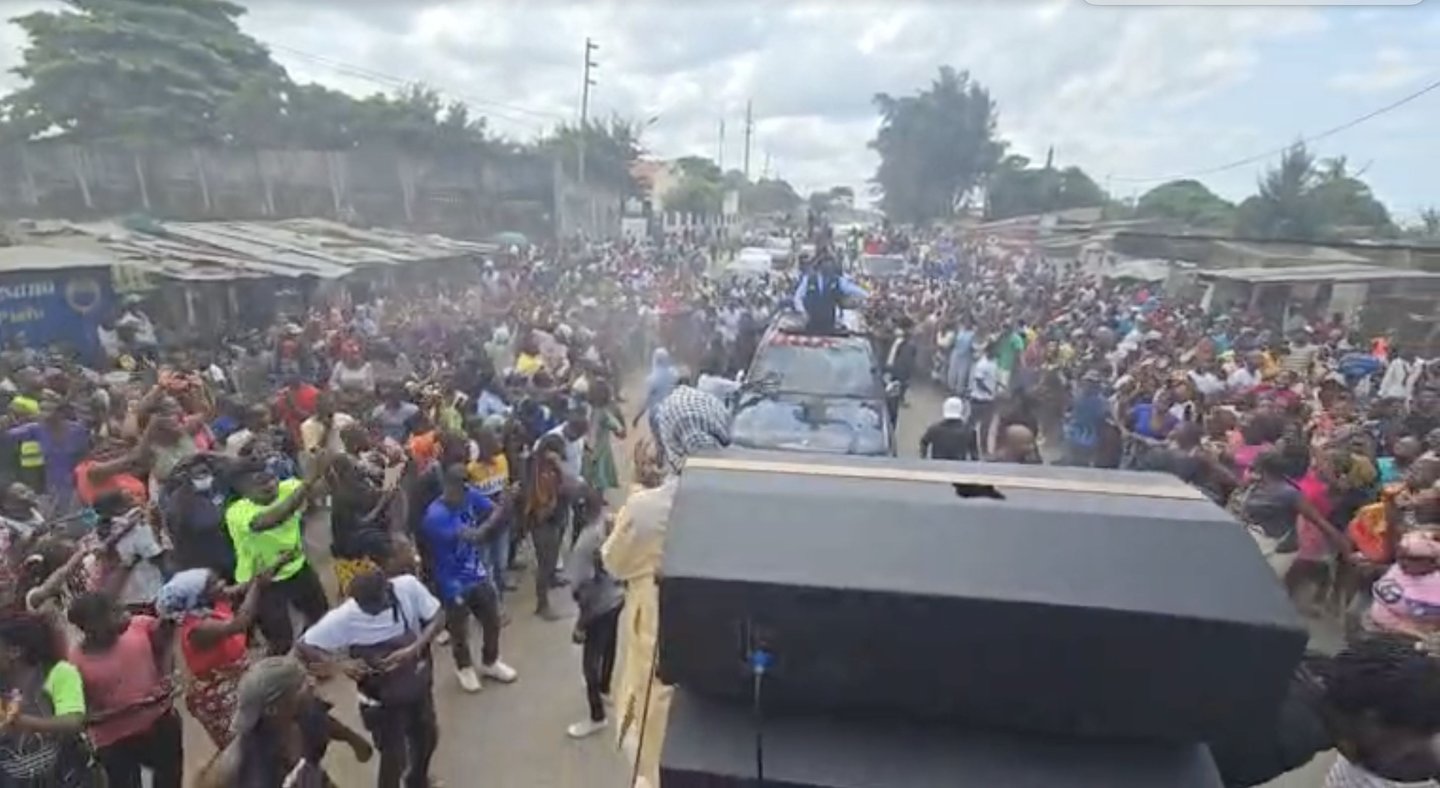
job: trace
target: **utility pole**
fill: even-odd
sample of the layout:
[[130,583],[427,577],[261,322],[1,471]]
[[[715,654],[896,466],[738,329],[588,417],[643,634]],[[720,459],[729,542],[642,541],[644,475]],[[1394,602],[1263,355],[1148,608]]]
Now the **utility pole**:
[[761,179],[766,179],[769,177],[771,158],[770,153],[767,149],[765,152],[765,164],[762,172]]
[[723,175],[724,172],[725,133],[725,122],[723,118],[719,121],[718,147],[717,150],[717,164]]
[[747,100],[744,134],[744,145],[743,168],[744,176],[748,182],[750,175],[750,157],[753,126],[752,102]]
[[577,167],[579,184],[584,185],[586,180],[586,143],[588,135],[588,110],[590,90],[596,83],[591,77],[591,71],[599,66],[590,59],[593,52],[599,49],[587,36],[585,43],[584,64],[578,147],[578,158]]

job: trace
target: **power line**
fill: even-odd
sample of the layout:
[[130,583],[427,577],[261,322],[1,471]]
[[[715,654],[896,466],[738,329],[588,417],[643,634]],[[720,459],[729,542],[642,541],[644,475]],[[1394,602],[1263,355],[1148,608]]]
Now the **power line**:
[[[270,48],[304,60],[324,66],[338,73],[389,87],[406,87],[416,84],[426,84],[425,80],[407,79],[280,45],[270,44]],[[536,110],[496,101],[481,99],[444,88],[444,92],[465,103],[515,123],[537,128],[542,127],[537,122],[509,115],[499,109],[542,118],[563,120],[565,116],[560,113]]]
[[[1313,143],[1341,133],[1401,107],[1423,96],[1440,88],[1440,80],[1436,80],[1414,92],[1384,106],[1339,125],[1310,136],[1303,136],[1296,141],[1302,144]],[[1144,178],[1112,176],[1115,181],[1134,183],[1143,183],[1189,179],[1210,175],[1263,161],[1284,153],[1297,143],[1289,144],[1222,165],[1185,174]]]

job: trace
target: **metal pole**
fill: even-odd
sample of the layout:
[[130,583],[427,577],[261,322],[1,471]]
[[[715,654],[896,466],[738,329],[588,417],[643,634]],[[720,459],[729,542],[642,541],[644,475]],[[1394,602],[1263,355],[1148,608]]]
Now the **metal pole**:
[[584,64],[578,147],[578,158],[577,167],[579,184],[584,185],[586,181],[586,149],[588,133],[588,111],[590,88],[596,84],[591,77],[591,71],[598,66],[591,60],[591,53],[599,49],[588,36],[585,41]]
[[753,126],[752,103],[747,100],[744,141],[744,148],[743,169],[747,182],[750,175],[750,159],[752,132]]

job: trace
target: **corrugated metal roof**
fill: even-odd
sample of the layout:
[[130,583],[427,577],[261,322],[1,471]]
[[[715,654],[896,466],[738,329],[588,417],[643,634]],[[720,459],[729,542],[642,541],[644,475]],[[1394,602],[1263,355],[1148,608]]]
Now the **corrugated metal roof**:
[[1350,282],[1440,279],[1440,273],[1377,266],[1340,263],[1285,267],[1264,267],[1208,270],[1199,275],[1201,279],[1219,279],[1257,284],[1304,282]]
[[1367,258],[1329,247],[1317,245],[1313,246],[1291,245],[1287,248],[1275,246],[1263,246],[1240,241],[1224,240],[1215,240],[1215,245],[1237,254],[1264,260],[1286,260],[1307,261],[1315,263],[1368,263]]
[[116,263],[118,259],[114,253],[97,244],[91,249],[65,248],[25,244],[0,248],[0,273],[34,271],[49,271],[97,267],[107,267]]
[[357,228],[321,219],[299,219],[270,222],[161,222],[140,231],[115,223],[23,222],[18,225],[27,245],[8,249],[45,249],[33,254],[0,251],[0,270],[45,270],[125,263],[160,276],[187,281],[224,281],[272,276],[338,278],[364,267],[401,265],[493,253],[497,246],[434,235]]

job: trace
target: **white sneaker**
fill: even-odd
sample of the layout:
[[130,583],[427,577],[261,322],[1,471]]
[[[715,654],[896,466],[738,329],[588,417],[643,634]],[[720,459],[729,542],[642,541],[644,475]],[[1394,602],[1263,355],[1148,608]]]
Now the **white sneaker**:
[[607,721],[603,720],[597,722],[588,719],[583,721],[572,724],[567,728],[567,735],[574,739],[582,739],[593,735],[604,730],[607,726]]
[[447,630],[443,630],[436,636],[435,640],[436,644],[442,646],[447,645],[450,641],[450,634]]
[[500,660],[496,660],[493,664],[487,665],[482,665],[479,672],[484,677],[503,683],[511,683],[517,680],[518,674],[514,669]]
[[481,680],[473,667],[456,668],[456,676],[462,688],[469,693],[476,693],[482,691],[482,685]]

